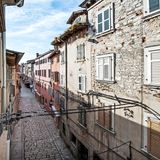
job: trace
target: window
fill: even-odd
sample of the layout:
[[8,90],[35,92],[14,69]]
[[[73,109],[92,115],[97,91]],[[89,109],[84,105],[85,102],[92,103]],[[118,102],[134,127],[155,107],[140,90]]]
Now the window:
[[152,13],[153,13],[160,10],[160,0],[144,0],[144,7],[145,15]]
[[114,63],[114,58],[115,60],[114,56],[115,58],[114,54],[106,54],[108,55],[97,56],[96,59],[96,79],[98,80],[113,81],[115,80],[114,71],[115,68]]
[[159,120],[152,115],[148,113],[144,113],[144,117],[143,132],[144,136],[143,134],[143,150],[149,153],[158,158],[160,158],[159,141],[160,143],[160,120]]
[[114,132],[115,127],[114,126],[114,122],[115,110],[104,110],[106,109],[102,107],[105,105],[101,106],[99,111],[96,112],[96,120],[97,124],[104,128],[105,129],[107,129],[113,132]]
[[150,153],[158,158],[160,158],[160,149],[159,151],[160,143],[159,145],[160,139],[160,121],[151,119],[148,119],[148,128],[149,126],[148,133],[148,152],[150,152]]
[[82,124],[85,128],[87,126],[86,121],[86,111],[84,106],[81,105],[78,107],[79,111],[78,120],[80,124]]
[[78,77],[78,81],[79,87],[78,85],[78,90],[82,92],[86,92],[86,76],[84,75],[79,75]]
[[62,125],[62,130],[64,135],[66,136],[66,128],[64,122]]
[[154,46],[152,47],[148,47],[144,49],[144,77],[144,83],[150,85],[160,85],[160,46]]
[[61,64],[65,63],[64,62],[64,52],[65,51],[61,52]]
[[113,29],[113,2],[112,4],[104,8],[98,12],[97,17],[97,33],[99,34],[110,30]]
[[71,133],[71,140],[72,144],[76,145],[76,139],[75,135]]
[[46,77],[46,70],[44,70],[44,77]]
[[51,75],[51,71],[52,70],[48,69],[48,76],[50,79]]
[[77,60],[84,60],[85,58],[85,44],[84,43],[77,46]]
[[53,72],[53,79],[55,82],[59,82],[59,72]]

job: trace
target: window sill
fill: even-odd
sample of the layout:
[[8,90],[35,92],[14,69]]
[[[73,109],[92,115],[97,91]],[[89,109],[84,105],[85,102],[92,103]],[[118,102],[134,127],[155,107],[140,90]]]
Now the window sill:
[[97,122],[94,124],[99,127],[105,131],[106,131],[114,135],[116,135],[116,132],[103,127],[102,125],[101,125]]
[[77,64],[79,62],[85,62],[87,60],[85,59],[78,59],[76,60]]
[[87,127],[86,127],[79,122],[76,123],[84,130],[87,131]]
[[82,91],[78,90],[77,93],[84,94],[86,94],[86,91]]
[[154,18],[158,16],[160,16],[160,10],[157,11],[153,13],[150,13],[142,18],[144,22],[145,21],[146,21],[150,19]]
[[71,143],[74,148],[76,148],[76,144],[72,142]]
[[149,87],[151,89],[160,89],[160,85],[155,85],[149,84],[145,84],[142,86]]
[[96,34],[96,38],[98,38],[104,36],[108,34],[110,34],[116,31],[114,30],[116,29],[111,29],[111,30],[100,33],[98,33]]
[[147,158],[154,160],[159,160],[159,158],[157,158],[148,152],[143,148],[141,148],[141,151],[145,154]]
[[116,81],[112,81],[102,80],[96,79],[97,82],[101,83],[114,84],[116,83]]

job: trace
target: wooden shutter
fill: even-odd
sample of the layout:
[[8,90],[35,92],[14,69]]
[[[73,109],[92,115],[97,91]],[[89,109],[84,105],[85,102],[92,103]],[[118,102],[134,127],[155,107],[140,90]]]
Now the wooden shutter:
[[151,52],[151,83],[156,84],[160,84],[160,49],[159,51]]
[[104,127],[105,127],[105,117],[104,110],[100,111],[98,111],[98,123]]
[[149,119],[148,122],[148,151],[153,155],[158,158],[160,158],[160,121],[157,120],[157,121]]

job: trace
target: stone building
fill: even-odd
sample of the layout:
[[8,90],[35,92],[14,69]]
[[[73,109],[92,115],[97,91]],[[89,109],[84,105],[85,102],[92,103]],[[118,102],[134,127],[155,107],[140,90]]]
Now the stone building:
[[[24,2],[24,0],[16,0],[18,1],[12,0],[0,0],[0,119],[1,117],[1,113],[5,113],[7,108],[7,86],[6,79],[7,81],[6,69],[7,65],[6,64],[6,50],[5,46],[6,42],[6,36],[5,19],[5,8],[6,6],[17,5],[18,7],[22,7]],[[9,144],[8,135],[7,137],[8,132],[6,131],[3,132],[3,128],[0,120],[0,159],[3,160],[9,159],[9,152],[8,147],[9,149]]]
[[[90,159],[98,160],[102,159],[115,160],[119,159],[146,160],[151,159],[155,160],[160,158],[160,144],[159,140],[160,134],[160,46],[160,4],[159,0],[134,0],[129,1],[121,0],[85,0],[79,5],[85,10],[87,17],[89,27],[83,28],[83,32],[74,27],[77,22],[82,21],[81,12],[73,12],[68,22],[71,22],[71,27],[60,36],[53,41],[54,45],[59,47],[61,54],[61,58],[63,61],[63,53],[65,56],[64,65],[61,64],[60,69],[61,73],[60,80],[65,81],[64,88],[61,82],[62,96],[65,100],[61,108],[66,116],[62,116],[62,124],[61,129],[62,135],[70,147],[74,155],[79,159],[87,160]],[[79,49],[78,44],[85,43],[85,52],[89,57],[86,61],[78,62],[75,53],[79,53]],[[78,75],[83,75],[87,74],[87,88],[83,94],[77,90],[82,89],[82,82],[83,78]],[[77,52],[74,48],[77,44]]]
[[24,53],[11,50],[6,49],[8,50],[6,51],[7,55],[7,71],[6,75],[7,79],[7,90],[6,101],[7,111],[10,113],[14,112],[15,113],[17,112],[19,108],[17,108],[18,106],[19,96],[20,90],[19,86],[21,85],[20,76],[19,66],[18,64],[22,57],[23,57]]
[[50,71],[51,65],[49,57],[52,54],[53,50],[49,50],[49,51],[41,55],[40,55],[36,58],[35,59],[34,69],[35,79],[35,92],[36,96],[43,105],[49,110],[50,110],[49,103],[52,97],[52,94],[50,92],[51,85],[50,83],[51,69]]
[[[64,114],[61,119],[61,124],[60,129],[63,137],[66,142],[70,147],[75,157],[77,157],[80,159],[84,159],[88,157],[88,153],[87,148],[85,148],[82,135],[86,132],[87,126],[88,124],[85,119],[86,115],[84,108],[86,107],[86,103],[88,103],[88,99],[84,96],[91,88],[91,67],[90,69],[91,63],[91,58],[90,51],[86,50],[90,48],[90,43],[87,36],[88,27],[87,10],[79,10],[73,12],[69,18],[67,23],[71,25],[61,36],[56,38],[52,43],[55,47],[57,47],[60,52],[60,101],[61,109]],[[70,110],[77,110],[81,112],[78,114],[69,114]],[[68,110],[68,115],[67,113]]]
[[51,84],[50,87],[50,93],[52,96],[50,103],[50,106],[55,115],[54,116],[56,120],[56,124],[58,128],[59,126],[59,115],[56,115],[57,111],[61,110],[60,109],[59,98],[60,93],[59,95],[60,89],[60,52],[59,50],[55,48],[55,50],[53,52],[49,57],[51,62],[50,75],[51,80],[50,83]]

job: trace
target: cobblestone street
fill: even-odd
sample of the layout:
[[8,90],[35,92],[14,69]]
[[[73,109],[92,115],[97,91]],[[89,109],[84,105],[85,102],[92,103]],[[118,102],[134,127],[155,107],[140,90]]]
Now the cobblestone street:
[[[71,154],[68,149],[59,135],[59,131],[58,130],[54,124],[54,119],[50,116],[44,116],[40,117],[36,116],[38,117],[34,117],[22,119],[18,121],[15,126],[13,132],[11,140],[11,160],[64,160],[73,160],[73,158]],[[39,104],[36,100],[34,96],[29,89],[23,86],[20,101],[19,106],[22,111],[22,112],[35,111],[43,111]]]

